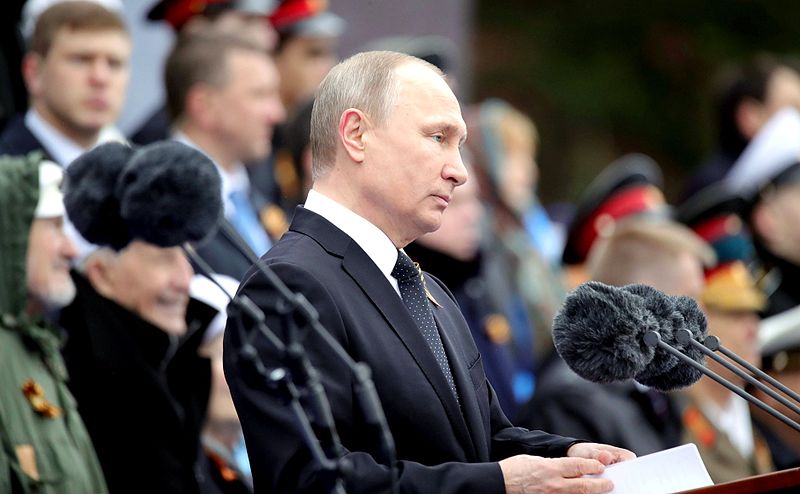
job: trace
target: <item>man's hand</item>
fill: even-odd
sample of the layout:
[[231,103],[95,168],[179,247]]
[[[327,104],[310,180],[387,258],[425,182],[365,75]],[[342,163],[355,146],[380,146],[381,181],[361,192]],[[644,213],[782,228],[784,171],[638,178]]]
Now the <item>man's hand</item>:
[[598,460],[604,465],[608,465],[619,462],[633,459],[637,456],[632,452],[628,450],[604,444],[594,443],[577,443],[570,447],[567,452],[568,457],[582,458]]
[[614,488],[611,480],[592,478],[580,478],[584,475],[602,473],[605,465],[596,459],[574,458],[547,458],[525,455],[518,455],[506,459],[499,462],[504,479],[507,494],[534,494],[557,493],[598,494],[609,492]]

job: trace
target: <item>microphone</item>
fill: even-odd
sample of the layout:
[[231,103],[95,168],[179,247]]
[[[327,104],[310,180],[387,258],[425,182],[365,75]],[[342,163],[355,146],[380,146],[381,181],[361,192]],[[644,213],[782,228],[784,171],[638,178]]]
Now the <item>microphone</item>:
[[580,376],[592,382],[609,383],[628,379],[643,372],[654,357],[655,349],[644,344],[644,334],[649,331],[659,331],[660,325],[654,314],[648,310],[639,295],[595,281],[590,281],[579,286],[566,298],[554,321],[552,330],[555,348],[571,369]]
[[[713,353],[719,349],[726,356],[733,353],[720,345],[717,337],[708,337],[705,317],[696,302],[688,297],[672,297],[645,285],[630,285],[621,288],[611,287],[594,281],[580,286],[567,297],[561,310],[555,319],[553,332],[557,350],[570,368],[582,377],[594,382],[606,383],[633,378],[640,383],[661,391],[668,391],[692,385],[704,374],[800,432],[800,425],[704,366],[704,355],[708,356],[787,406],[796,412],[800,410],[748,374]],[[624,301],[634,306],[628,315],[620,315],[618,308],[611,305],[614,301]],[[638,354],[642,344],[652,350]],[[639,330],[629,330],[637,321],[641,325]],[[616,330],[620,320],[624,323],[618,335]],[[653,330],[651,317],[659,322]],[[644,363],[638,372],[634,364]],[[581,310],[575,306],[585,304]],[[738,363],[741,359],[737,357],[733,360]],[[642,341],[630,341],[635,337]],[[627,298],[623,293],[636,298]]]
[[[659,322],[659,338],[670,346],[677,349],[700,364],[704,365],[704,353],[684,341],[679,341],[676,337],[678,330],[687,329],[695,340],[703,341],[707,334],[707,324],[704,314],[695,300],[684,296],[671,297],[647,285],[638,284],[622,287],[622,290],[639,295],[646,309],[652,312]],[[702,377],[703,373],[693,366],[679,365],[680,359],[659,347],[654,347],[655,351],[653,360],[643,371],[633,376],[636,381],[644,385],[663,392],[671,391],[691,385]]]
[[571,369],[587,380],[605,384],[633,378],[642,384],[663,391],[686,387],[697,381],[703,374],[695,368],[679,365],[679,358],[659,347],[647,345],[643,336],[649,332],[656,332],[665,343],[688,353],[693,360],[703,363],[703,353],[678,342],[674,337],[676,330],[688,329],[699,338],[704,338],[706,329],[705,317],[695,301],[687,297],[670,297],[647,285],[636,284],[619,288],[592,281],[577,287],[566,299],[554,321],[553,334],[556,349]]

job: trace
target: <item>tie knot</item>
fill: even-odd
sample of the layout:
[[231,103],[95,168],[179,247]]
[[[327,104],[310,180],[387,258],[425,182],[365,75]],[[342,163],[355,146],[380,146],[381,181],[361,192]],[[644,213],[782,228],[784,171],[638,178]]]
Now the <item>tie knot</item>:
[[416,277],[419,275],[419,271],[413,261],[403,251],[398,251],[398,257],[394,267],[390,275],[399,281],[411,279]]

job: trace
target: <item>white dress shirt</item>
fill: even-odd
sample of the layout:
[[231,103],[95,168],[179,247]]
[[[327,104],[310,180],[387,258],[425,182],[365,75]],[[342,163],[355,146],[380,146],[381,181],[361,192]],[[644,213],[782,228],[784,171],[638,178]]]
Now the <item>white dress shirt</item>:
[[349,236],[357,243],[377,266],[387,279],[399,296],[400,292],[397,281],[391,274],[398,258],[398,250],[386,234],[376,226],[351,210],[332,199],[313,189],[309,193],[304,206],[308,210],[320,215]]
[[731,395],[726,406],[720,407],[708,400],[700,404],[702,411],[715,426],[719,430],[726,434],[729,439],[744,458],[750,459],[753,454],[754,445],[752,423],[748,403],[738,396]]

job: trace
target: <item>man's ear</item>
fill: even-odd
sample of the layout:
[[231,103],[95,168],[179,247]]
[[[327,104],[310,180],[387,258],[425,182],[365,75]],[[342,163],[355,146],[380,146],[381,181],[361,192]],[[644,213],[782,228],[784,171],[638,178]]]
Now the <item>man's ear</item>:
[[351,108],[344,111],[341,115],[338,130],[338,137],[350,159],[357,163],[362,163],[365,158],[365,135],[370,125],[366,116],[361,110]]
[[213,125],[216,120],[213,105],[217,104],[213,94],[213,90],[208,84],[199,83],[191,87],[186,94],[186,99],[184,109],[185,115],[190,120],[197,123],[201,128],[206,129]]
[[113,299],[114,285],[112,278],[111,271],[112,254],[101,249],[93,253],[84,261],[83,274],[95,290],[101,295],[109,299]]
[[41,73],[43,64],[43,60],[41,56],[35,53],[27,53],[22,60],[22,73],[25,84],[29,94],[33,97],[39,96],[43,91],[43,85]]

